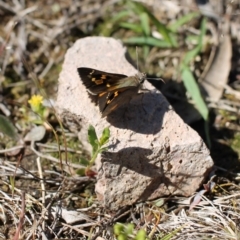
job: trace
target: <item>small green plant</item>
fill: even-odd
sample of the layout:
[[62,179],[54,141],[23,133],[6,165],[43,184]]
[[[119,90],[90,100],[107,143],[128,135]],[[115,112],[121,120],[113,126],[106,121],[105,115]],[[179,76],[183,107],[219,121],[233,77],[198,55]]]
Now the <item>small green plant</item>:
[[[81,159],[80,163],[88,167],[85,170],[85,174],[88,175],[89,175],[89,171],[90,169],[93,165],[99,153],[106,151],[109,148],[105,147],[102,147],[107,143],[108,143],[110,135],[110,131],[109,128],[105,128],[102,133],[102,135],[99,140],[98,138],[95,129],[91,124],[88,129],[88,140],[92,147],[92,150],[91,159],[88,161],[84,159]],[[77,173],[82,174],[81,170],[80,169]]]
[[[114,33],[120,29],[124,29],[128,30],[133,33],[123,40],[127,44],[136,46],[137,45],[143,46],[144,55],[146,58],[151,47],[168,48],[178,48],[178,37],[177,33],[178,29],[185,25],[189,22],[193,20],[194,18],[199,17],[199,13],[190,13],[168,24],[161,22],[157,17],[152,14],[152,11],[147,8],[144,4],[134,1],[127,0],[124,4],[123,10],[114,15],[112,18],[108,19],[102,29],[101,33],[107,36],[110,36]],[[155,32],[160,34],[161,38],[157,37],[153,33]]]
[[114,228],[114,233],[117,238],[117,240],[145,240],[147,239],[145,230],[142,229],[138,231],[135,234],[134,228],[134,224],[130,223],[126,225],[120,223],[116,223],[113,228]]
[[[126,1],[127,10],[124,10],[118,13],[112,20],[114,24],[121,28],[127,29],[132,31],[136,35],[123,40],[126,44],[141,45],[144,47],[144,52],[146,57],[151,47],[158,47],[162,48],[171,47],[176,47],[177,45],[176,37],[172,31],[164,24],[159,21],[152,13],[149,9],[142,4],[137,2],[131,1]],[[157,38],[152,35],[152,31],[155,26],[157,31],[162,35],[162,39]],[[133,22],[131,21],[133,14],[136,16],[136,21]]]
[[96,134],[95,128],[91,125],[90,124],[88,131],[88,140],[92,147],[92,156],[90,161],[89,162],[89,166],[92,166],[94,163],[96,159],[98,154],[107,150],[108,149],[107,147],[103,147],[109,140],[110,135],[110,131],[109,128],[105,128],[102,133],[102,135],[99,140]]

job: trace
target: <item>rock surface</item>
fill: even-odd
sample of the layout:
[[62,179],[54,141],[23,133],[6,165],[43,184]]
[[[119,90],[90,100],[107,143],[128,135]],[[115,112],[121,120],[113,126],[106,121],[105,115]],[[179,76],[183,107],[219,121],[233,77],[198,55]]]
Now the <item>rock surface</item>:
[[126,58],[126,48],[118,41],[112,38],[98,37],[87,37],[79,40],[68,50],[59,79],[59,89],[56,103],[58,114],[66,125],[73,131],[78,132],[79,138],[85,149],[90,151],[91,147],[87,141],[87,130],[90,124],[94,126],[99,137],[104,128],[109,127],[111,134],[108,151],[101,155],[97,161],[98,179],[96,186],[97,196],[104,206],[114,211],[122,206],[130,205],[138,201],[157,198],[168,194],[189,196],[195,192],[200,186],[214,164],[207,148],[198,134],[186,124],[182,120],[174,111],[161,93],[152,87],[148,82],[144,83],[145,90],[133,98],[129,104],[118,109],[106,118],[102,118],[98,108],[91,99],[80,79],[77,72],[77,67],[88,67],[112,73],[124,74],[130,76],[138,72]]

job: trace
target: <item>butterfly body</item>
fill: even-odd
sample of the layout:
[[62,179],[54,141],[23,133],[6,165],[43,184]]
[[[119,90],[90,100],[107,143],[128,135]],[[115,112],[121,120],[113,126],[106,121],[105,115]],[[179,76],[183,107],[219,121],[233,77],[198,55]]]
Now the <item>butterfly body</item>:
[[137,94],[141,85],[145,80],[147,76],[143,73],[139,73],[133,76],[128,77],[128,76],[122,74],[118,74],[105,72],[99,70],[88,68],[78,68],[78,72],[83,83],[87,89],[88,92],[92,95],[98,95],[98,101],[99,107],[103,117],[107,116],[110,113],[119,107],[129,102],[133,95]]

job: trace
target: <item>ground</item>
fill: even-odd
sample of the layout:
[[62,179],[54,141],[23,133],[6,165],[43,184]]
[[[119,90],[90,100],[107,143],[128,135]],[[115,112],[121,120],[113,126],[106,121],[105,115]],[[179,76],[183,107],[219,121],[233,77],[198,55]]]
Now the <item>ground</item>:
[[[115,2],[110,0],[94,1],[54,1],[13,0],[0,2],[0,130],[0,182],[1,190],[0,239],[166,239],[240,239],[239,186],[239,149],[240,144],[239,129],[239,39],[239,4],[235,1],[221,1],[213,0],[207,5],[191,0],[158,1],[123,1]],[[94,191],[96,174],[94,166],[86,167],[91,157],[81,146],[81,142],[76,135],[62,125],[54,110],[54,99],[57,92],[58,78],[66,51],[79,37],[94,36],[110,36],[121,40],[126,45],[131,56],[137,62],[140,69],[151,77],[164,79],[154,84],[163,93],[179,115],[200,134],[209,148],[215,164],[215,169],[206,181],[206,185],[199,189],[191,206],[188,199],[174,196],[169,196],[149,202],[139,203],[131,207],[127,206],[117,212],[110,212],[102,207]]]

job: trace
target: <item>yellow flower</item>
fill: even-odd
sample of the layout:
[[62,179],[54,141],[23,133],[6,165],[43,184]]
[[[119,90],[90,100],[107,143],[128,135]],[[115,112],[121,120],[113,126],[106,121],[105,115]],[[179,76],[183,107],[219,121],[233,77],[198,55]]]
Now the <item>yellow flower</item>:
[[39,109],[39,108],[42,104],[43,100],[43,97],[40,95],[33,95],[29,101],[27,102],[32,106],[30,107],[34,110]]

